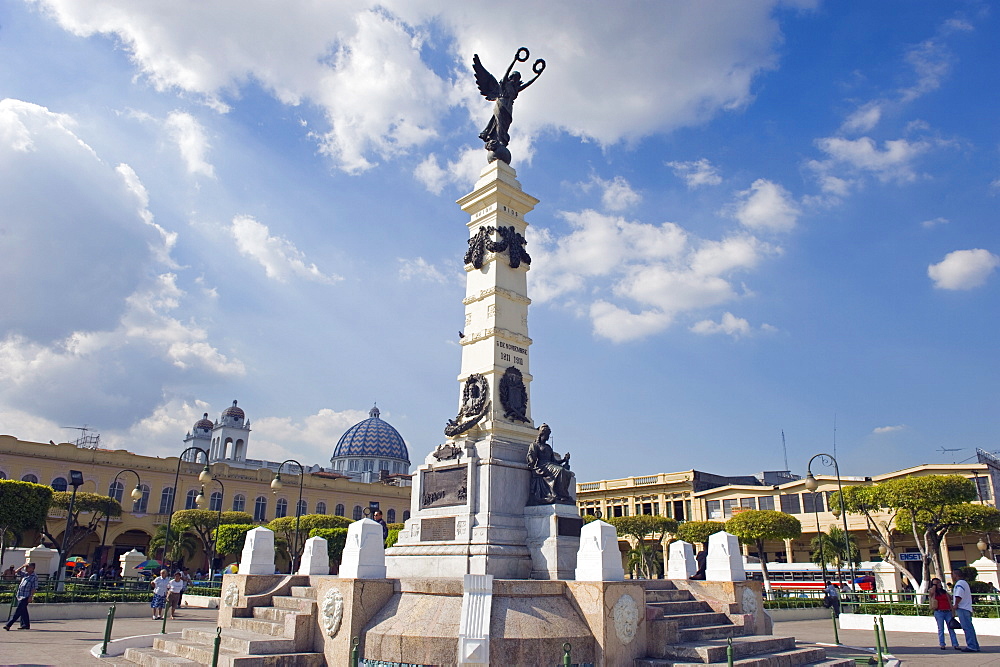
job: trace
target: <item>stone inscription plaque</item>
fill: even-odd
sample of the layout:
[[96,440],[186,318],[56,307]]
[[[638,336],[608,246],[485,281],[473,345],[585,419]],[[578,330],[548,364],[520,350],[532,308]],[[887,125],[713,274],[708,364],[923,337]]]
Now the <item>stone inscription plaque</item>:
[[441,518],[421,519],[421,526],[420,541],[433,541],[454,540],[456,534],[455,517],[443,517]]
[[467,502],[467,466],[449,468],[423,471],[422,475],[421,496],[421,508],[461,505]]
[[574,537],[580,537],[583,524],[583,518],[561,517],[557,517],[557,533],[559,536]]

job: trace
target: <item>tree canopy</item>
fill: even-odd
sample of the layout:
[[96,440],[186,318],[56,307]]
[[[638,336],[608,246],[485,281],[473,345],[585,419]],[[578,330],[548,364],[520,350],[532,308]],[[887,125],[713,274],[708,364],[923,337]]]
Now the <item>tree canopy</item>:
[[765,540],[781,540],[798,538],[801,534],[801,524],[797,518],[783,512],[772,510],[748,510],[736,514],[725,523],[725,530],[729,533],[736,536],[743,542],[755,545],[760,558],[762,573],[765,587],[769,592],[771,588],[767,567],[766,556],[764,544]]
[[200,542],[208,564],[215,555],[212,551],[212,536],[217,526],[222,524],[235,525],[251,525],[254,521],[252,516],[246,512],[234,511],[226,511],[222,512],[198,509],[178,510],[172,516],[172,532],[176,531],[180,533],[189,532],[195,535]]
[[678,524],[674,519],[656,515],[634,515],[636,516],[610,517],[607,522],[615,527],[619,536],[627,536],[635,541],[629,556],[630,569],[645,578],[653,578],[662,573],[663,560],[662,555],[662,542],[665,535],[676,530]]
[[6,538],[8,534],[20,534],[29,530],[39,530],[44,526],[52,499],[53,491],[49,486],[27,482],[8,480],[0,480],[0,561],[7,546]]
[[687,521],[679,525],[675,532],[676,537],[681,540],[691,543],[705,544],[712,534],[725,530],[726,523],[714,521]]
[[[61,558],[67,557],[74,547],[90,535],[96,533],[106,516],[119,517],[122,511],[121,505],[115,498],[91,492],[77,492],[74,501],[72,492],[52,491],[51,508],[68,511],[71,503],[73,504],[73,513],[69,517],[69,527],[66,518],[47,518],[42,532],[59,552]],[[66,552],[62,552],[63,542],[55,537],[64,529],[67,529]],[[81,521],[81,515],[88,515],[85,523]]]
[[244,545],[247,532],[255,528],[255,525],[241,524],[221,524],[216,531],[216,552],[219,554],[231,555],[241,553]]

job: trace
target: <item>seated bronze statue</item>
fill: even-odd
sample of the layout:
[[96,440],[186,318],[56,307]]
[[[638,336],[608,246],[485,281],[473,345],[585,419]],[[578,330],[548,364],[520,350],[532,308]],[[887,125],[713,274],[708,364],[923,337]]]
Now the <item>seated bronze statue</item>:
[[538,430],[538,435],[529,448],[527,455],[527,461],[531,474],[528,505],[565,504],[575,504],[571,494],[571,490],[575,477],[569,468],[570,453],[560,457],[547,442],[552,432],[548,425],[543,423]]

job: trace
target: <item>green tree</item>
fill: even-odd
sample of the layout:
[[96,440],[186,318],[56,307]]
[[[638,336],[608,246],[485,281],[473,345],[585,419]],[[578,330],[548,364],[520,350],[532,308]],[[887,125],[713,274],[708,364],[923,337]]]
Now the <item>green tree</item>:
[[662,554],[662,543],[665,536],[677,530],[677,522],[671,518],[654,515],[637,515],[626,517],[611,517],[607,521],[616,528],[618,535],[631,538],[634,542],[631,551],[635,552],[633,560],[636,567],[630,570],[643,578],[654,578],[662,574],[663,559]]
[[[77,492],[74,502],[72,492],[64,492],[52,491],[51,508],[68,511],[72,501],[73,513],[68,518],[68,526],[66,518],[48,517],[41,531],[59,553],[61,559],[65,559],[80,542],[96,532],[106,516],[119,517],[122,511],[120,503],[112,497],[88,492]],[[57,540],[55,536],[64,530],[67,535],[64,554],[62,540]]]
[[39,530],[44,526],[52,499],[53,490],[48,486],[27,482],[8,480],[0,480],[0,563],[8,544],[8,539],[29,530]]
[[215,555],[212,551],[212,536],[217,526],[223,524],[237,524],[248,525],[253,524],[253,517],[246,512],[228,511],[220,512],[210,510],[191,509],[175,511],[172,517],[172,532],[190,532],[197,536],[206,558],[206,570]]
[[725,530],[725,523],[714,521],[687,521],[679,525],[675,532],[677,538],[692,544],[707,544],[709,537],[713,534]]
[[241,554],[245,541],[246,533],[257,526],[244,524],[222,524],[216,530],[216,552],[221,555]]
[[[896,478],[870,486],[848,487],[831,495],[830,508],[839,509],[842,496],[846,512],[865,516],[868,536],[884,548],[886,560],[917,590],[921,590],[934,574],[941,577],[940,542],[950,532],[959,533],[993,529],[998,521],[1000,514],[996,509],[972,504],[977,497],[976,487],[969,479],[958,475],[933,475]],[[895,539],[897,531],[911,533],[921,554],[922,574],[920,583],[898,559]]]
[[[311,531],[317,529],[347,528],[353,521],[345,517],[320,514],[309,514],[298,517],[298,523],[299,527],[297,545],[297,551],[294,555],[296,560],[300,557],[304,547],[305,539],[311,535]],[[276,546],[279,540],[285,545],[285,555],[290,557],[287,547],[296,543],[296,517],[281,517],[273,520],[264,526],[276,533]]]
[[310,531],[309,537],[321,537],[327,540],[328,555],[329,555],[331,567],[339,568],[342,561],[343,552],[346,545],[348,528],[315,528]]
[[768,574],[764,544],[765,540],[781,540],[798,538],[801,534],[801,525],[798,519],[788,514],[773,510],[747,510],[735,515],[725,523],[725,530],[745,543],[753,544],[759,554],[765,589],[770,593],[772,589]]
[[[164,558],[174,563],[191,558],[197,551],[201,545],[200,540],[196,534],[187,530],[181,530],[172,525],[170,531],[170,541],[169,554],[164,554]],[[165,547],[167,532],[166,524],[159,525],[149,542],[149,557],[152,558],[156,551]]]
[[846,544],[850,551],[849,555],[845,556],[845,535],[844,530],[834,525],[829,528],[828,532],[821,532],[811,540],[810,545],[812,562],[818,565],[828,564],[837,569],[843,569],[849,562],[859,565],[861,560],[860,551],[853,535],[847,534]]
[[385,548],[387,549],[395,545],[398,540],[400,529],[390,529],[386,538],[385,543]]

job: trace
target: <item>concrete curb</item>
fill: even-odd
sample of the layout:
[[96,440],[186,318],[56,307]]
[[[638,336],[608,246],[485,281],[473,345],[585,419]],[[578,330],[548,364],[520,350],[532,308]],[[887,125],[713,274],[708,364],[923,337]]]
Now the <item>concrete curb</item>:
[[90,651],[91,655],[97,658],[117,657],[123,655],[128,648],[151,648],[155,638],[170,638],[175,639],[181,636],[182,632],[169,632],[171,633],[142,635],[122,638],[110,641],[108,644],[108,653],[102,655],[101,650],[103,646],[103,642],[92,647]]

